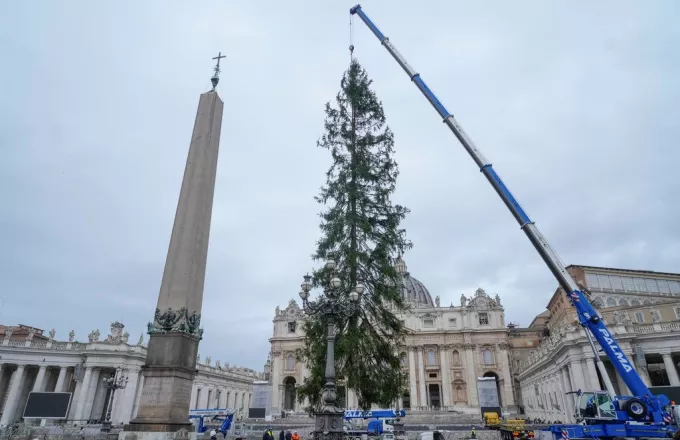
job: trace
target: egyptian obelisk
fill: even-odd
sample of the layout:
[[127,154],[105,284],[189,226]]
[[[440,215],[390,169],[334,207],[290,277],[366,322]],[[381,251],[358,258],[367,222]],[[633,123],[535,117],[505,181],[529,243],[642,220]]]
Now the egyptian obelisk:
[[[158,299],[153,321],[148,324],[149,340],[146,362],[143,368],[144,379],[136,418],[126,425],[118,438],[122,440],[164,440],[174,438],[177,432],[186,428],[190,436],[193,430],[188,418],[193,380],[197,371],[196,367],[198,347],[203,331],[200,326],[205,275],[223,108],[223,103],[215,89],[219,79],[219,62],[223,57],[220,52],[212,79],[212,90],[201,94],[191,140]],[[186,436],[183,430],[179,436]]]

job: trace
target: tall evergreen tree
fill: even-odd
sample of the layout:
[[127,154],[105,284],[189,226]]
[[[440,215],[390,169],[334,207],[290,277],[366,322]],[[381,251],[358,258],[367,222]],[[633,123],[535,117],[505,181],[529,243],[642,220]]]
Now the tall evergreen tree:
[[[395,313],[408,309],[402,298],[400,284],[394,267],[395,257],[412,246],[400,224],[408,212],[407,208],[391,204],[390,197],[394,190],[399,168],[393,158],[394,135],[388,127],[381,103],[370,88],[372,82],[358,62],[353,60],[344,75],[334,105],[326,104],[325,133],[318,142],[318,146],[329,150],[334,161],[326,174],[327,180],[316,200],[327,208],[320,214],[322,236],[312,257],[322,261],[332,257],[337,263],[337,276],[343,280],[342,295],[348,295],[358,283],[364,284],[365,290],[360,299],[361,311],[353,316],[336,319],[337,332],[335,350],[337,378],[343,378],[346,387],[355,391],[361,408],[369,409],[372,404],[390,405],[403,391],[399,345],[403,340],[404,328]],[[327,322],[325,316],[313,316],[305,323],[306,347],[298,352],[298,357],[309,367],[310,375],[298,389],[297,394],[300,403],[307,397],[311,404],[308,411],[320,409],[325,370]],[[313,286],[326,289],[329,277],[326,268],[313,272]]]

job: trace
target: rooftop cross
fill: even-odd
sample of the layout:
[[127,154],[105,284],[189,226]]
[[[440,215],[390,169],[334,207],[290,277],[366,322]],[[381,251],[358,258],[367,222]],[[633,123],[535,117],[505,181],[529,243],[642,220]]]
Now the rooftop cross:
[[212,60],[217,60],[217,64],[214,68],[214,74],[211,80],[213,87],[213,91],[217,85],[219,81],[219,73],[221,72],[220,67],[220,59],[222,58],[227,58],[219,52],[217,57],[213,57]]

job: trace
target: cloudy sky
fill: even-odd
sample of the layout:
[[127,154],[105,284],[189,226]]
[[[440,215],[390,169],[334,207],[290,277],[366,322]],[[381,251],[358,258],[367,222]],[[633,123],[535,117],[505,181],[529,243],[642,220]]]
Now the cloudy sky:
[[[155,307],[199,94],[209,89],[213,55],[227,53],[219,91],[225,104],[204,299],[202,355],[260,370],[266,359],[274,308],[297,296],[302,275],[310,269],[321,207],[313,201],[329,163],[328,153],[314,146],[323,129],[323,104],[334,97],[349,60],[349,2],[287,1],[131,1],[6,2],[0,15],[0,47],[3,59],[0,75],[0,277],[1,323],[55,328],[60,339],[73,327],[80,341],[95,327],[106,335],[111,321],[122,320],[136,342]],[[365,0],[364,8],[459,120],[567,263],[680,272],[679,148],[680,6],[675,1],[635,2],[507,2],[433,1],[420,8],[409,2]],[[371,76],[396,139],[396,158],[402,168],[395,200],[413,210],[405,224],[415,248],[405,257],[410,271],[447,305],[480,286],[503,297],[507,319],[527,325],[545,306],[557,284],[480,172],[418,91],[360,20],[354,23],[355,54]]]

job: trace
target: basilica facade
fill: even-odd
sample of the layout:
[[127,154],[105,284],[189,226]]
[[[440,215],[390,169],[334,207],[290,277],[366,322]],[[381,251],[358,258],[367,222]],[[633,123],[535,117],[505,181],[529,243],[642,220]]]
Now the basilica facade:
[[[499,296],[491,297],[482,289],[478,289],[468,297],[462,294],[459,305],[442,305],[438,295],[433,299],[427,288],[406,270],[403,276],[402,296],[410,306],[409,311],[400,317],[408,332],[401,350],[403,375],[408,378],[407,390],[397,404],[412,411],[453,410],[471,413],[479,413],[479,399],[476,386],[478,377],[495,377],[502,407],[512,412],[515,408],[508,352],[508,330]],[[304,406],[297,403],[295,396],[296,387],[303,383],[309,372],[304,364],[296,360],[296,351],[305,345],[303,326],[306,316],[296,300],[291,300],[284,309],[276,307],[268,368],[272,385],[272,414],[294,411],[303,411]],[[356,396],[351,389],[346,392],[346,408],[353,409],[358,407]]]

